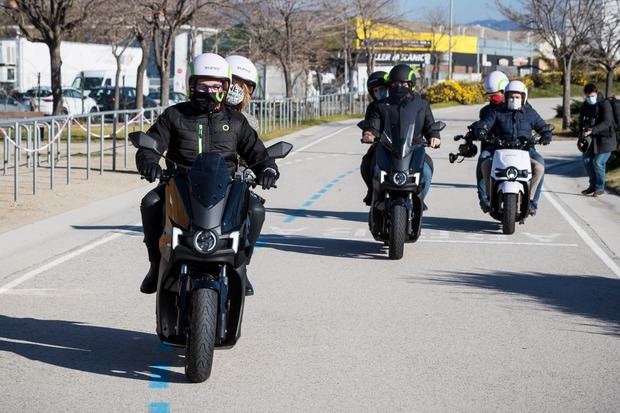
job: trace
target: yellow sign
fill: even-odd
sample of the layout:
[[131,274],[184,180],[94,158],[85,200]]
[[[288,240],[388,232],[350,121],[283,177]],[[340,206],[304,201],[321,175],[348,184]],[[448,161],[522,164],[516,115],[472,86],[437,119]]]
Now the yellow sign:
[[[430,52],[434,51],[447,53],[449,49],[449,33],[415,32],[380,23],[375,24],[369,20],[363,21],[359,16],[356,20],[356,28],[357,38],[355,42],[355,48],[359,50],[364,48],[365,42],[370,42],[374,50],[379,51],[419,51]],[[477,36],[458,35],[452,35],[452,53],[477,54]]]

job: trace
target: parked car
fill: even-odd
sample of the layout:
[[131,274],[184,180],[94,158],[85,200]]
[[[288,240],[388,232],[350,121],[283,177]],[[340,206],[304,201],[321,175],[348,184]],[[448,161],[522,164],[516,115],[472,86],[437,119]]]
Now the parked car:
[[[169,104],[171,105],[187,101],[187,96],[183,93],[170,90],[169,93]],[[155,101],[158,106],[161,102],[160,97],[160,89],[150,89],[148,97]]]
[[13,96],[9,96],[3,93],[0,93],[0,112],[22,112],[31,111],[31,107],[21,102]]
[[[109,111],[114,110],[115,87],[104,87],[92,90],[90,96],[94,97],[99,105],[102,111]],[[119,109],[136,109],[136,88],[132,87],[120,87],[119,90],[120,94]],[[156,107],[158,104],[147,96],[144,96],[143,105],[145,108]]]
[[[62,89],[62,113],[75,115],[83,113],[98,112],[99,108],[95,100],[85,96],[83,100],[80,91],[74,88],[66,87]],[[28,90],[25,95],[31,99],[34,110],[39,111],[47,115],[51,115],[53,110],[53,99],[52,92],[50,87],[40,87]]]

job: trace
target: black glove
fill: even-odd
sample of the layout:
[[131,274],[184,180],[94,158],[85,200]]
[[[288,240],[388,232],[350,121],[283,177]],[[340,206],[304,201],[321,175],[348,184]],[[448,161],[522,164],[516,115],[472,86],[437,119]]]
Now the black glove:
[[552,135],[550,134],[546,135],[541,136],[540,141],[541,144],[544,145],[548,145],[551,143],[552,139]]
[[158,163],[152,162],[148,162],[139,169],[142,176],[149,182],[154,182],[157,178],[161,176],[162,169]]
[[269,167],[264,169],[260,175],[258,182],[262,187],[264,189],[269,189],[274,187],[275,183],[279,176],[278,172],[274,169]]

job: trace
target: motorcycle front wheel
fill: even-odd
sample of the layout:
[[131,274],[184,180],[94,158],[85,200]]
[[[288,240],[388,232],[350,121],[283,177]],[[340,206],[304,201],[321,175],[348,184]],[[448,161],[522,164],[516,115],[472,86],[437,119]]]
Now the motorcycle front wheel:
[[191,311],[190,326],[186,348],[186,353],[185,374],[188,380],[195,383],[203,382],[208,379],[211,373],[213,361],[217,322],[218,295],[216,291],[204,288],[193,291],[191,297]]
[[393,260],[397,260],[402,258],[404,250],[404,245],[406,236],[407,220],[407,209],[402,205],[394,205],[391,210],[391,214],[390,219],[391,221],[389,237],[389,258]]
[[515,231],[515,224],[517,212],[517,194],[511,193],[504,193],[503,196],[503,207],[502,224],[502,229],[504,234],[513,234]]

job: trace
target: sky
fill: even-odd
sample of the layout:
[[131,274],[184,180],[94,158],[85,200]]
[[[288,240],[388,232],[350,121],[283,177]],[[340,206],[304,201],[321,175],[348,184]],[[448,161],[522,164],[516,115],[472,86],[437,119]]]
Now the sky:
[[[456,24],[465,24],[476,20],[493,19],[502,20],[504,19],[495,6],[495,0],[453,0],[453,22]],[[402,13],[410,20],[421,20],[427,10],[438,7],[444,7],[446,12],[446,17],[449,17],[449,0],[432,0],[428,1],[412,0],[397,0],[401,8]],[[518,0],[503,0],[503,4],[509,4],[518,5]]]

